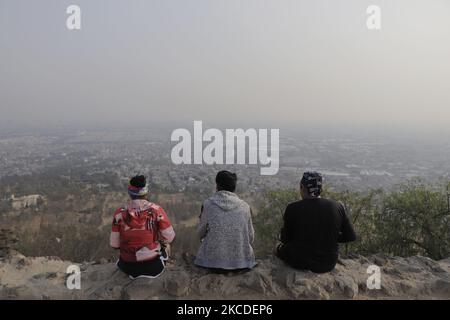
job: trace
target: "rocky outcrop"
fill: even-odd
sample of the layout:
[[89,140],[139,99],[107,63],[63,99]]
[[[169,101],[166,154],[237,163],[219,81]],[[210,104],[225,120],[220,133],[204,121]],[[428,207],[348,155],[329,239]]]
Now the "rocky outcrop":
[[[238,274],[211,274],[192,265],[190,258],[178,258],[171,262],[163,275],[155,279],[141,279],[131,280],[116,268],[115,263],[90,263],[78,264],[81,272],[81,289],[70,290],[65,286],[68,279],[67,268],[73,263],[54,257],[27,257],[11,250],[9,254],[0,258],[0,299],[215,299],[395,299],[450,299],[450,259],[435,261],[425,257],[417,256],[405,258],[376,255],[369,257],[358,257],[340,260],[334,271],[327,274],[319,274],[291,269],[275,258],[266,260],[260,260],[258,266],[250,272]],[[367,271],[370,265],[379,266],[381,273],[381,289],[369,289],[367,285],[369,275]]]

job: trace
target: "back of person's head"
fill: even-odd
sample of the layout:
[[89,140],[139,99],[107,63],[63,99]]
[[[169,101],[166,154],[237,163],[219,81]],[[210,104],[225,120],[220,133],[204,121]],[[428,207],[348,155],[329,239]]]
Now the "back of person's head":
[[216,177],[216,181],[217,189],[219,191],[225,190],[224,191],[234,192],[236,188],[237,179],[237,175],[228,171],[219,171]]
[[312,172],[308,171],[309,172],[304,172],[303,176],[301,180],[301,184],[305,189],[306,193],[311,197],[319,197],[322,191],[322,176],[320,173],[313,171]]
[[146,177],[142,175],[138,175],[131,178],[129,184],[128,188],[128,192],[131,198],[134,199],[144,198],[147,196],[148,192],[148,188],[147,184]]

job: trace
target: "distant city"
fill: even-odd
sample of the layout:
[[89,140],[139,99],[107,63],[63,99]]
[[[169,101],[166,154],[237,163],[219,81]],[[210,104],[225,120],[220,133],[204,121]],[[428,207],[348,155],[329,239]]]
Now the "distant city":
[[[391,140],[387,139],[342,138],[338,136],[326,139],[303,138],[290,131],[280,131],[280,169],[278,174],[273,176],[261,176],[257,165],[173,165],[170,158],[170,129],[128,130],[61,132],[55,134],[0,135],[0,179],[4,180],[13,176],[46,175],[71,180],[81,179],[81,183],[93,184],[97,188],[117,188],[124,184],[131,175],[140,173],[148,175],[153,187],[168,193],[190,191],[202,194],[211,192],[214,186],[214,175],[219,170],[225,168],[235,171],[239,178],[239,190],[250,193],[257,193],[263,190],[290,187],[297,187],[302,172],[306,170],[316,170],[323,174],[326,182],[332,189],[341,190],[363,191],[372,188],[381,188],[388,189],[410,179],[421,178],[427,181],[437,181],[442,178],[448,178],[450,171],[450,141],[431,144],[418,144],[412,141]],[[108,178],[102,181],[102,176]]]

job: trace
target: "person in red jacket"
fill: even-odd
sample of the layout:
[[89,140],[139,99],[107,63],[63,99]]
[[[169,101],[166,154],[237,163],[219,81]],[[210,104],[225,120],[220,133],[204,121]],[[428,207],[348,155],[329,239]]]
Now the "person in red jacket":
[[131,199],[124,207],[119,208],[115,211],[112,226],[112,231],[110,237],[110,246],[116,249],[120,249],[120,257],[117,263],[118,268],[128,275],[133,279],[139,277],[145,277],[154,278],[160,275],[164,271],[165,265],[164,261],[168,261],[169,245],[173,240],[176,234],[166,213],[163,208],[147,200],[148,192],[147,182],[145,176],[135,176],[130,181],[128,188],[128,193]]

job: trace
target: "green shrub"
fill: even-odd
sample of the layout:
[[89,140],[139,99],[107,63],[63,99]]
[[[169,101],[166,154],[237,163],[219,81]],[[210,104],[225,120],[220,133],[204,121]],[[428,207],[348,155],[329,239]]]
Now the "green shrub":
[[[328,190],[324,190],[323,197],[341,201],[346,208],[349,217],[358,236],[358,241],[344,246],[343,253],[353,253],[366,255],[382,252],[388,254],[401,256],[422,255],[428,256],[434,259],[441,259],[450,256],[450,216],[447,191],[443,186],[433,187],[425,184],[418,180],[414,180],[397,187],[395,191],[386,193],[381,190],[372,190],[363,194],[355,192],[335,192]],[[293,189],[283,189],[267,192],[257,211],[254,221],[256,239],[255,248],[257,256],[264,257],[271,254],[278,241],[284,210],[289,203],[298,200],[298,191]]]

